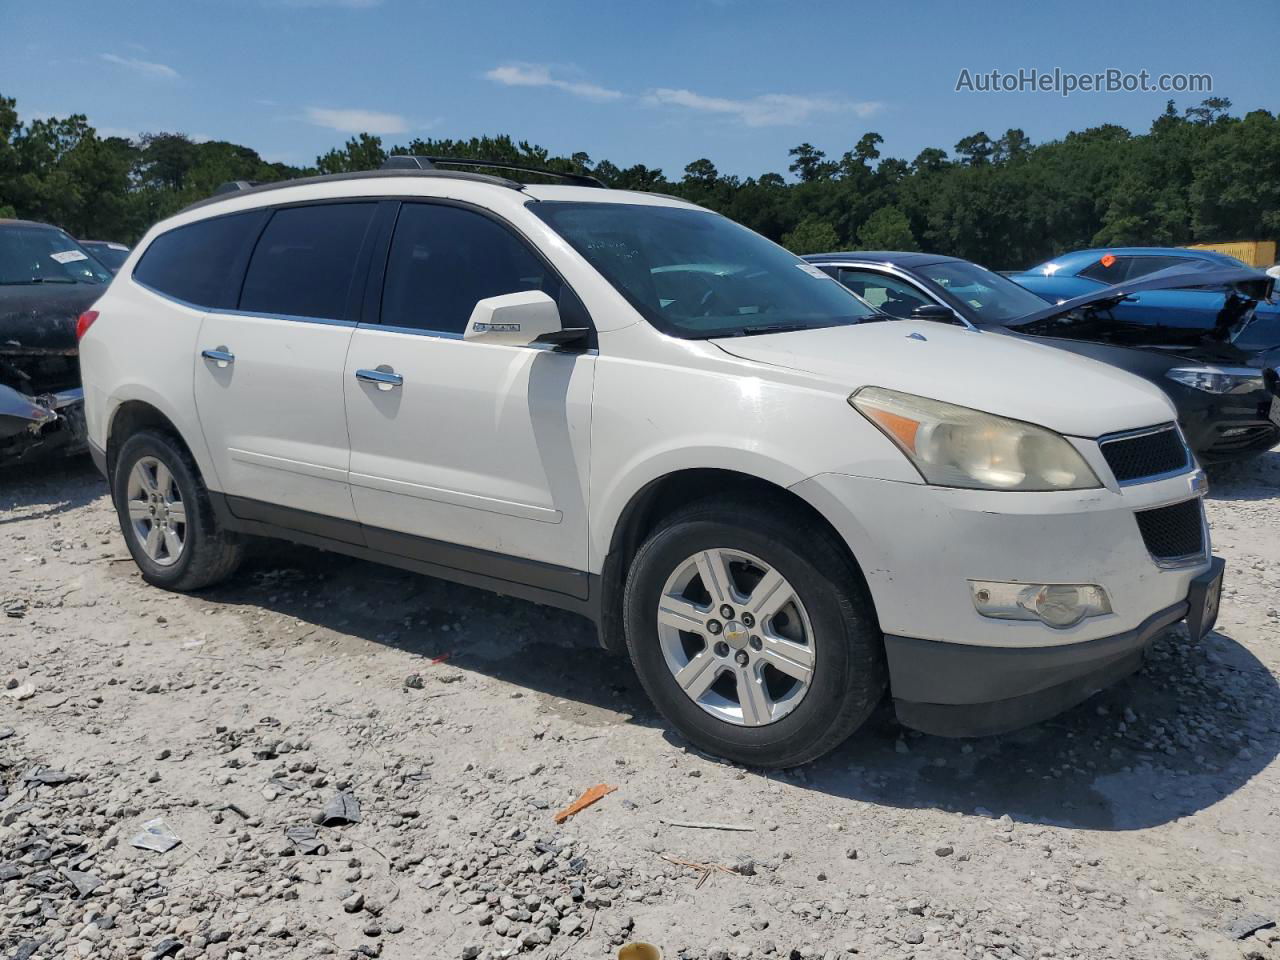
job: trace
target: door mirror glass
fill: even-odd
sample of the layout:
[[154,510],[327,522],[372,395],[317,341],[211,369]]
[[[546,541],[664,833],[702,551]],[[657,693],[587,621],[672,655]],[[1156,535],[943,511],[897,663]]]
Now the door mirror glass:
[[540,342],[554,342],[562,329],[558,306],[550,296],[541,291],[525,291],[482,299],[476,303],[464,332],[464,340],[518,346],[525,346]]

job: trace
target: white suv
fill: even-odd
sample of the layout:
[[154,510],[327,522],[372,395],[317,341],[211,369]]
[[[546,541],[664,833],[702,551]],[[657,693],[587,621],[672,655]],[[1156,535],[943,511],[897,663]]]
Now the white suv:
[[1200,499],[1205,484],[1160,390],[1121,371],[1044,346],[925,321],[888,321],[826,274],[730,220],[674,198],[574,184],[537,185],[435,168],[425,158],[409,168],[311,178],[216,195],[153,227],[80,326],[89,438],[114,495],[126,541],[146,580],[165,589],[198,590],[231,574],[250,535],[285,538],[576,611],[596,620],[605,647],[628,652],[653,703],[697,747],[750,765],[783,766],[809,761],[839,744],[871,714],[888,686],[904,724],[944,735],[980,735],[1043,720],[1136,668],[1152,638],[1184,617],[1195,640],[1213,624],[1223,565],[1212,557]]

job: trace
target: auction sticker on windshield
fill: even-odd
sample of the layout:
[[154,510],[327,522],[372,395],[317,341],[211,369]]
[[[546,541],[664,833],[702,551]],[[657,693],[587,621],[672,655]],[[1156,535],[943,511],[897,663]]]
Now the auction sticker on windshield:
[[73,262],[89,259],[86,254],[77,250],[69,250],[50,254],[50,258],[63,265]]

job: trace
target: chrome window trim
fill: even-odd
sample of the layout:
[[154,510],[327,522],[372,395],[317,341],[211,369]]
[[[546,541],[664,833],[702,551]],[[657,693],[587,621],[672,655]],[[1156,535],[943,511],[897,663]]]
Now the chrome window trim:
[[1111,471],[1113,479],[1120,488],[1141,484],[1155,482],[1184,474],[1196,468],[1195,459],[1183,433],[1176,422],[1167,422],[1159,425],[1116,432],[1098,437],[1096,442],[1101,453],[1105,445],[1114,442],[1171,431],[1175,432],[1182,445],[1185,456],[1184,463],[1179,467],[1157,474],[1146,475],[1123,481],[1115,477],[1115,473],[1103,453],[1103,461]]
[[938,298],[936,294],[920,286],[913,276],[893,265],[880,262],[842,261],[805,261],[817,267],[828,266],[847,269],[869,270],[873,272],[887,274],[907,283],[934,303],[945,307],[952,312],[963,328],[973,332],[981,332],[977,327],[950,305]]
[[593,347],[582,350],[561,350],[559,345],[546,343],[534,343],[518,345],[512,344],[486,344],[481,341],[466,341],[464,334],[447,331],[438,331],[421,328],[388,325],[380,323],[366,323],[362,322],[355,325],[361,330],[399,334],[438,340],[462,342],[477,346],[518,346],[523,349],[556,352],[577,356],[599,356],[598,348]]
[[261,313],[249,311],[212,309],[208,309],[206,312],[227,316],[255,319],[278,320],[294,323],[299,323],[349,327],[354,327],[358,325],[358,321],[350,320],[344,320],[277,313]]
[[131,282],[160,298],[194,311],[210,314],[257,319],[278,320],[292,322],[353,327],[358,326],[358,321],[303,316],[279,313],[263,313],[195,304],[173,296],[157,289],[131,276]]

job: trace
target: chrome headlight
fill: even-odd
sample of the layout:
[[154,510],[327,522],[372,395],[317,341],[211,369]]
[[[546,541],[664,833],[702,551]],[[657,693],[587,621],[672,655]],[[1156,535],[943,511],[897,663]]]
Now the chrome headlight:
[[1175,381],[1198,390],[1214,394],[1247,393],[1263,389],[1263,379],[1261,370],[1247,367],[1226,367],[1199,366],[1175,368],[1166,371],[1165,376]]
[[849,397],[849,402],[902,450],[929,484],[952,487],[1003,490],[1040,491],[1098,488],[1102,484],[1077,450],[1062,436],[1046,428],[939,401],[877,387],[864,387]]

